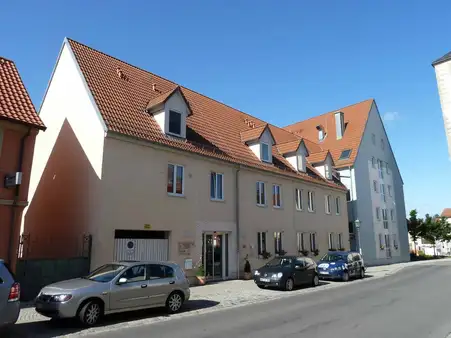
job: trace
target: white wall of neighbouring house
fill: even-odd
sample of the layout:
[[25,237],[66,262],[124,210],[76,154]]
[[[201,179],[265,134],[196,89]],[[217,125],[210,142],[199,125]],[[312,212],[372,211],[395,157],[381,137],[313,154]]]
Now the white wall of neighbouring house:
[[[376,105],[373,103],[359,149],[355,164],[355,182],[357,197],[354,216],[361,221],[360,232],[360,238],[364,256],[369,265],[376,265],[406,261],[410,260],[405,205],[402,178],[396,163],[395,157],[391,147]],[[389,228],[384,230],[382,222],[376,219],[376,206],[388,209]],[[372,167],[372,156],[388,164],[389,174],[384,168],[384,178],[379,178],[378,169]],[[391,245],[390,256],[385,249],[382,253],[379,243],[379,233],[390,235]],[[384,184],[386,190],[387,200],[383,203],[380,193],[373,193],[373,180],[377,180],[377,185]],[[394,209],[395,215],[394,222],[390,218],[390,209]],[[392,197],[388,196],[388,185],[392,185]],[[393,240],[396,236],[399,248],[394,247]],[[372,134],[376,134],[376,141],[373,145]]]
[[451,159],[451,59],[450,61],[444,62],[435,66],[435,71],[440,99],[441,106],[443,117],[445,130],[447,138],[449,154]]
[[105,127],[70,48],[66,41],[62,48],[40,109],[39,115],[47,127],[46,131],[37,135],[29,191],[30,204],[23,213],[21,232],[30,234],[30,251],[27,256],[66,257],[76,255],[80,247],[83,233],[89,232],[89,226],[97,221],[100,205],[100,182],[102,178],[102,164],[105,133]]

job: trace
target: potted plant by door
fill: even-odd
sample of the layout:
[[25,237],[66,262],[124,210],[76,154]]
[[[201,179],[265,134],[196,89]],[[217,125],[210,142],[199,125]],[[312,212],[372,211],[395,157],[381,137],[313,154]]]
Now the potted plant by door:
[[244,279],[246,280],[250,280],[252,278],[252,274],[251,267],[250,263],[248,259],[248,257],[247,255],[245,259],[244,272]]
[[197,270],[196,275],[197,279],[199,283],[199,285],[204,285],[206,284],[206,280],[204,268],[203,264],[200,264]]

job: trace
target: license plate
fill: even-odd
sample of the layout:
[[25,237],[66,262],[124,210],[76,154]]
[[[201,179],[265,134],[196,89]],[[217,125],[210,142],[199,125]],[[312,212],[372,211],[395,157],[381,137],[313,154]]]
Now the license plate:
[[263,282],[268,282],[271,280],[268,278],[260,278],[260,281]]
[[320,274],[328,275],[330,273],[327,271],[321,271]]

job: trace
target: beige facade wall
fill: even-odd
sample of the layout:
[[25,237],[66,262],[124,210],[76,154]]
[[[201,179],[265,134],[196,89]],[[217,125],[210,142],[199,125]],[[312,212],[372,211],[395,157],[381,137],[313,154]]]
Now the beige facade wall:
[[[257,245],[257,231],[268,231],[267,250],[274,256],[273,232],[283,232],[283,249],[290,254],[297,254],[297,232],[316,232],[319,250],[323,254],[328,248],[328,232],[343,233],[345,249],[349,249],[348,222],[345,193],[300,181],[295,182],[280,176],[241,167],[238,174],[239,184],[239,198],[240,258],[237,257],[236,218],[236,181],[238,166],[167,148],[118,136],[106,137],[104,151],[102,181],[102,218],[99,224],[90,224],[93,235],[93,248],[92,267],[97,266],[113,259],[114,251],[114,233],[115,229],[128,230],[144,230],[149,223],[152,230],[170,231],[170,241],[169,259],[183,266],[185,259],[191,258],[194,264],[200,259],[202,250],[202,232],[207,231],[227,232],[229,236],[229,277],[236,277],[238,265],[243,269],[244,259],[248,254],[253,268],[257,268],[265,262],[258,258]],[[184,193],[182,197],[168,195],[167,190],[168,163],[184,165]],[[210,201],[210,174],[212,170],[224,174],[224,201]],[[261,207],[256,204],[256,181],[266,181],[267,207]],[[282,207],[278,209],[272,207],[272,184],[280,184],[282,188]],[[297,211],[295,207],[294,188],[303,189],[304,211]],[[315,191],[316,212],[307,212],[307,190]],[[190,255],[179,255],[178,244],[182,241],[194,242]],[[331,204],[332,211],[330,215],[325,213],[324,197],[326,193],[332,195]],[[340,216],[335,214],[334,196],[340,196],[341,206]]]

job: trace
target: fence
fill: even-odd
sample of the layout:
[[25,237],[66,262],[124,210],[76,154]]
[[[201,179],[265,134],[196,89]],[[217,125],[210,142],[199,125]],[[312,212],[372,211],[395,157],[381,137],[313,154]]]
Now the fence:
[[[21,284],[21,301],[29,301],[34,299],[42,288],[49,284],[68,279],[80,277],[89,273],[90,269],[90,262],[92,239],[91,235],[84,233],[79,249],[73,255],[73,257],[55,258],[44,257],[42,258],[28,258],[29,246],[31,235],[22,235],[19,248],[19,258],[16,268],[16,278]],[[51,239],[54,240],[63,240],[61,239]]]

